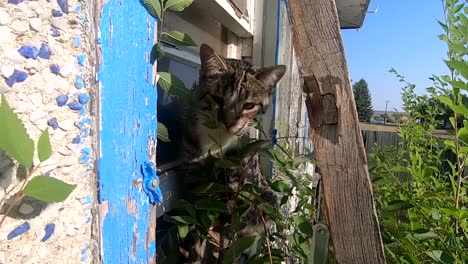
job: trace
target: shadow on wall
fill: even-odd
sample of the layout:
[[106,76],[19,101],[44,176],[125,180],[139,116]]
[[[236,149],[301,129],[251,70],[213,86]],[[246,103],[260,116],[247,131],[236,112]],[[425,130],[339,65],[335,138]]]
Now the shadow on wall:
[[[0,149],[0,215],[3,216],[14,199],[17,193],[12,193],[17,189],[12,186],[17,186],[22,183],[26,176],[26,169],[22,166],[18,166],[4,151]],[[47,207],[48,203],[29,197],[25,197],[22,201],[14,206],[9,214],[9,216],[15,219],[31,219],[37,216]]]

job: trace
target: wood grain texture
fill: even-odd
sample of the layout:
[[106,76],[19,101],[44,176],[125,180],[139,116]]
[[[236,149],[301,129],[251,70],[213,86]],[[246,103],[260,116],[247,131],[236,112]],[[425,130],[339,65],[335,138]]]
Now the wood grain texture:
[[148,161],[154,161],[157,117],[157,90],[152,83],[152,66],[149,62],[149,53],[153,45],[155,21],[138,1],[109,1],[100,6],[101,18],[99,22],[99,31],[101,37],[99,71],[98,76],[100,84],[100,131],[97,131],[100,144],[100,157],[98,163],[99,184],[98,188],[101,229],[101,263],[155,263],[156,255],[156,214],[155,207],[150,204],[148,196],[142,189],[142,165]]
[[312,138],[316,152],[317,164],[323,179],[323,189],[333,244],[335,249],[337,263],[367,263],[372,264],[385,263],[384,251],[376,213],[363,143],[359,128],[359,124],[342,42],[336,6],[334,0],[289,0],[294,38],[294,46],[297,53],[304,80],[305,89],[309,92],[306,95],[306,105],[312,129]]

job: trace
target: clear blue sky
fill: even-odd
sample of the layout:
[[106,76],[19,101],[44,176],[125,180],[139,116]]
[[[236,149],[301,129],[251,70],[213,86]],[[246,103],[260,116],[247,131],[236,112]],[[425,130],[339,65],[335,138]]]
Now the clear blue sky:
[[402,84],[388,71],[392,66],[409,81],[415,84],[419,93],[424,93],[426,87],[432,86],[432,82],[428,78],[435,74],[443,74],[447,73],[446,67],[442,59],[446,57],[447,49],[445,43],[438,39],[437,35],[443,32],[436,19],[443,21],[443,12],[441,0],[371,0],[369,11],[378,8],[378,12],[374,14],[367,14],[362,28],[358,31],[350,29],[342,31],[348,65],[353,83],[363,78],[367,81],[371,93],[374,110],[385,110],[385,100],[391,101],[387,104],[390,111],[396,108],[400,110],[402,103],[401,98]]

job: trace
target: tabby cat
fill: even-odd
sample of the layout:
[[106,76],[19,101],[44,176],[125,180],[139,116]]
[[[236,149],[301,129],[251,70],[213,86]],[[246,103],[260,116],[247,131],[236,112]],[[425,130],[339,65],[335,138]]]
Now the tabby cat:
[[283,76],[286,68],[283,64],[266,68],[259,68],[241,60],[223,58],[207,45],[203,44],[200,48],[201,67],[198,87],[193,92],[186,117],[184,133],[184,140],[182,146],[182,160],[186,162],[196,162],[205,158],[210,154],[219,157],[224,155],[226,151],[236,146],[241,136],[247,132],[256,122],[258,117],[265,113],[270,102],[276,85]]

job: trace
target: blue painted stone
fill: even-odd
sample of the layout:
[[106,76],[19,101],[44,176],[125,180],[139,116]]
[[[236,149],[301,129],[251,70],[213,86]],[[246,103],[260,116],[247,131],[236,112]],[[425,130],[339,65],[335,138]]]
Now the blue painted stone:
[[47,123],[48,125],[54,129],[54,130],[58,128],[58,123],[57,118],[53,117],[54,118],[49,119]]
[[52,10],[52,16],[55,17],[59,17],[63,16],[63,13],[57,10]]
[[58,75],[59,75],[60,71],[60,68],[57,66],[59,65],[53,64],[51,65],[50,66],[50,70],[53,74]]
[[83,137],[88,137],[89,135],[90,129],[85,127],[86,128],[82,128],[81,131],[81,133]]
[[75,80],[75,86],[78,90],[79,89],[83,88],[84,84],[82,76],[77,76]]
[[87,147],[85,149],[84,147],[81,151],[85,154],[87,155],[91,154],[92,150],[91,148]]
[[22,45],[18,50],[18,51],[23,57],[28,58],[36,59],[38,54],[38,51],[36,47],[29,45]]
[[60,95],[56,97],[56,99],[57,105],[61,107],[62,106],[64,106],[67,102],[69,98],[68,95]]
[[88,196],[84,197],[84,199],[82,203],[83,204],[90,204],[92,200],[91,199],[90,195],[86,195]]
[[16,72],[17,74],[16,82],[22,82],[26,80],[28,76],[29,75],[25,72],[17,70]]
[[46,241],[51,237],[55,230],[55,224],[51,223],[50,223],[46,225],[45,230],[45,234],[43,238],[42,237],[41,242],[45,242]]
[[68,14],[69,12],[68,0],[57,0],[57,2],[60,8],[63,13]]
[[84,123],[82,124],[91,123],[92,119],[88,117],[86,118],[85,118],[80,122]]
[[88,102],[89,102],[90,98],[91,97],[87,94],[81,93],[80,95],[79,93],[78,100],[79,102],[84,105],[85,104]]
[[83,116],[87,114],[87,111],[85,107],[83,107],[80,111],[80,115]]
[[8,3],[12,4],[16,4],[16,5],[24,1],[22,0],[8,0]]
[[86,154],[84,154],[80,156],[79,161],[80,164],[84,164],[88,162],[90,158],[90,156]]
[[57,28],[52,26],[51,29],[51,34],[53,37],[57,37],[60,36],[60,32]]
[[86,56],[83,54],[77,56],[77,60],[79,65],[84,66],[85,60],[86,60]]
[[52,53],[50,48],[48,44],[46,43],[42,43],[39,51],[37,55],[38,55],[38,57],[45,59],[50,59]]
[[72,102],[68,104],[68,107],[73,110],[79,110],[83,109],[84,106],[81,104],[77,102]]
[[73,137],[72,142],[73,144],[77,144],[80,143],[81,139],[80,136],[78,136],[74,138]]
[[28,75],[26,72],[18,70],[15,69],[13,74],[8,78],[6,80],[6,84],[10,87],[12,87],[15,83],[19,83],[24,81],[27,79]]
[[73,40],[72,46],[73,45],[75,48],[79,48],[81,45],[81,37],[79,36],[75,36]]
[[78,3],[75,7],[75,12],[77,13],[81,12],[81,5],[79,4]]
[[7,235],[7,239],[10,240],[26,232],[30,229],[30,226],[28,222],[25,222],[19,226],[12,231]]

